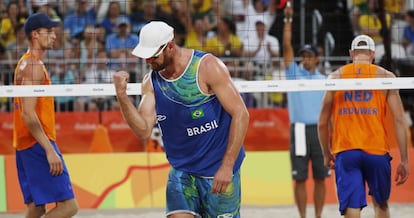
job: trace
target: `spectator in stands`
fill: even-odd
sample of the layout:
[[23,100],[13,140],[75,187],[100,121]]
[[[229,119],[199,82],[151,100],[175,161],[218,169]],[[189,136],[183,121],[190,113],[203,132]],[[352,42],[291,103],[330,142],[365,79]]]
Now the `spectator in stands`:
[[88,25],[85,29],[84,34],[83,32],[83,37],[80,42],[80,51],[81,69],[88,68],[89,68],[95,59],[97,54],[98,50],[105,50],[105,44],[98,39],[98,36],[101,34],[105,35],[105,32],[99,32],[100,29],[92,25]]
[[13,1],[10,1],[7,7],[7,17],[3,18],[2,18],[0,26],[0,41],[4,46],[8,46],[8,44],[15,41],[16,39],[16,35],[15,31],[17,26],[24,23],[25,21],[25,17],[20,14],[17,2]]
[[111,61],[110,67],[120,69],[121,63],[122,58],[128,57],[132,50],[139,41],[139,37],[135,34],[131,34],[130,21],[129,17],[123,16],[118,18],[117,23],[117,32],[114,33],[108,36],[105,43],[106,49],[107,52]]
[[30,14],[28,8],[26,6],[28,1],[26,0],[10,0],[7,2],[11,3],[9,2],[15,1],[17,2],[18,12],[18,13],[20,16],[21,17],[27,18]]
[[5,56],[6,56],[8,61],[9,69],[14,69],[16,65],[19,58],[25,53],[26,53],[29,46],[29,44],[26,38],[26,35],[24,31],[24,24],[20,24],[16,26],[16,40],[15,40],[7,45]]
[[[400,65],[400,76],[405,77],[414,77],[413,69],[414,65],[410,59],[414,56],[414,10],[408,10],[406,13],[405,19],[407,23],[403,31],[403,36],[401,42],[406,51],[408,57],[410,57],[409,61],[402,62]],[[413,123],[414,113],[414,92],[411,88],[411,90],[400,90],[400,94],[402,99],[408,122],[411,136],[410,139],[413,146],[414,144],[414,127]]]
[[[16,25],[16,39],[10,43],[8,45],[6,48],[2,47],[1,50],[2,54],[0,60],[8,60],[7,64],[2,65],[0,74],[2,74],[3,79],[0,79],[1,80],[0,84],[3,83],[2,85],[11,85],[13,80],[13,70],[15,67],[19,58],[28,50],[29,44],[26,38],[26,35],[24,31],[24,23]],[[10,110],[10,105],[5,103],[10,101],[7,98],[4,102],[6,107],[6,110]]]
[[350,11],[350,15],[351,23],[354,33],[354,35],[358,35],[360,30],[359,23],[359,17],[363,14],[367,14],[369,11],[368,7],[367,0],[352,0],[352,4],[349,11]]
[[401,42],[406,51],[408,56],[414,56],[414,10],[410,10],[406,12],[405,21],[406,19],[407,24],[404,28],[402,40]]
[[69,52],[69,58],[71,61],[71,67],[73,67],[82,70],[82,63],[80,58],[81,54],[81,48],[80,43],[82,39],[82,34],[84,33],[81,33],[76,36],[68,40],[66,44],[65,42],[65,50],[66,48]]
[[392,19],[400,19],[403,17],[405,8],[406,8],[406,4],[407,0],[384,0],[384,7],[387,12],[392,16]]
[[273,60],[271,59],[278,57],[280,49],[279,42],[277,38],[268,34],[266,25],[262,20],[257,20],[255,27],[255,34],[251,34],[249,38],[243,42],[244,48],[243,52],[244,54],[243,56],[249,58],[249,61],[252,61],[254,66],[258,68],[258,72],[255,73],[255,76],[263,76],[270,71],[271,68],[273,68]]
[[211,13],[211,9],[212,11],[211,5],[211,1],[197,0],[191,0],[189,7],[190,5],[189,11],[190,9],[190,15],[192,19],[199,17],[203,17],[201,18],[208,17]]
[[48,63],[56,63],[56,61],[61,60],[65,60],[63,59],[69,60],[75,52],[74,51],[73,47],[71,47],[70,42],[66,42],[65,39],[63,31],[63,27],[60,23],[59,25],[55,27],[55,31],[56,39],[53,44],[53,48],[47,50],[46,55],[45,61]]
[[[133,9],[131,11],[131,15],[130,13],[132,32],[135,33],[139,33],[142,27],[146,24],[153,20],[160,20],[164,21],[166,20],[165,15],[162,11],[158,11],[157,8],[157,4],[156,0],[143,0],[142,6],[143,10]],[[135,8],[139,8],[139,4],[135,3]]]
[[[8,66],[10,65],[6,64],[1,64],[0,67],[0,86],[3,85],[8,85],[11,83],[12,79],[12,71]],[[10,111],[10,107],[9,100],[11,98],[5,97],[0,97],[0,112],[3,112]],[[5,58],[5,53],[6,51],[3,45],[0,42],[0,60],[4,60]]]
[[189,30],[187,35],[186,36],[184,47],[199,50],[205,50],[205,46],[207,38],[207,31],[208,25],[206,25],[206,21],[204,18],[200,17],[196,18],[191,21],[191,25],[189,25]]
[[218,57],[227,59],[223,60],[228,67],[232,76],[244,78],[243,76],[238,76],[239,73],[237,68],[239,65],[239,61],[234,58],[242,56],[243,50],[243,44],[240,38],[236,34],[236,28],[234,23],[230,17],[221,17],[219,21],[217,26],[216,35],[206,40],[205,51],[213,54]]
[[[374,40],[376,44],[382,44],[383,40],[381,33],[382,25],[377,13],[378,9],[378,0],[367,0],[368,8],[368,12],[365,13],[360,15],[358,21],[359,31],[357,31],[361,34],[364,34],[369,36]],[[391,25],[392,19],[390,14],[386,12],[386,20],[387,27],[388,29]]]
[[80,1],[69,1],[59,0],[59,3],[54,7],[56,11],[59,15],[62,19],[63,18],[67,15],[74,13],[76,10],[76,4]]
[[[212,31],[217,28],[218,20],[219,22],[220,17],[227,16],[228,16],[232,17],[230,13],[227,13],[227,12],[224,7],[225,7],[225,1],[219,0],[211,0],[211,8],[208,18],[208,26],[205,28],[209,31],[208,32]],[[234,21],[234,16],[233,19]]]
[[243,31],[245,28],[245,23],[248,13],[247,9],[251,3],[250,4],[250,0],[233,1],[231,0],[224,0],[223,2],[222,0],[222,5],[224,13],[223,15],[232,17],[233,20],[236,26],[237,31],[237,35],[242,36]]
[[108,70],[107,66],[108,56],[106,51],[104,50],[99,50],[96,56],[96,60],[92,63],[91,67],[87,69],[83,83],[88,84],[112,83],[112,75],[114,71],[112,70]]
[[[245,38],[243,44],[244,52],[244,57],[248,58],[245,63],[247,63],[244,69],[247,69],[245,76],[247,76],[248,80],[260,79],[263,80],[271,80],[278,76],[282,70],[279,69],[280,65],[278,60],[275,60],[275,58],[279,57],[280,49],[279,40],[275,37],[269,34],[266,25],[263,21],[259,19],[256,23],[255,28],[255,34],[250,34],[250,38]],[[264,96],[268,97],[268,103],[274,106],[282,106],[284,101],[284,93],[268,93]],[[255,92],[256,98],[263,97],[263,95],[259,95],[259,94]],[[278,77],[277,79],[282,79]]]
[[103,20],[102,19],[101,25],[105,30],[106,35],[109,35],[115,32],[117,27],[116,26],[117,19],[121,16],[123,16],[121,14],[120,3],[117,1],[112,1],[109,3],[109,7],[106,15]]
[[[376,49],[375,56],[375,63],[380,64],[384,60],[383,57],[385,53],[382,25],[378,13],[379,9],[379,5],[378,0],[367,0],[368,6],[368,13],[363,14],[359,17],[359,21],[360,33],[370,36],[375,42]],[[392,59],[398,59],[406,57],[406,53],[403,47],[400,42],[390,42]],[[392,14],[385,10],[385,21],[388,29],[390,30],[393,19],[391,15]]]
[[[75,84],[76,82],[75,75],[72,69],[66,68],[66,64],[64,63],[65,59],[59,59],[61,60],[56,60],[56,62],[49,64],[50,68],[50,71],[52,84]],[[55,106],[55,111],[61,112],[68,111],[74,111],[74,108],[75,96],[56,96],[55,98],[54,96]]]
[[81,35],[88,24],[95,25],[96,13],[95,7],[89,7],[89,4],[87,0],[78,0],[80,1],[76,1],[76,7],[75,11],[69,14],[64,17],[63,25],[65,33],[65,36],[68,36],[69,38],[73,38],[76,36]]
[[[258,21],[260,21],[264,23],[266,28],[270,27],[274,19],[274,16],[275,10],[273,6],[267,7],[270,5],[263,0],[253,0],[250,4],[250,2],[247,5],[245,13],[246,14],[244,22],[241,26],[242,27],[238,28],[237,34],[240,38],[244,40],[244,39],[248,40],[249,36],[254,35],[256,23]],[[268,31],[268,29],[265,30]]]
[[[113,2],[117,2],[119,5],[119,14],[129,15],[134,9],[131,6],[131,2],[132,4],[133,0],[99,0],[97,1],[96,2],[97,7],[96,23],[100,24],[107,15],[109,11],[111,8],[110,7]],[[141,1],[143,0],[139,0]]]
[[[65,38],[63,32],[63,27],[60,23],[59,25],[55,27],[55,31],[56,39],[53,44],[53,48],[47,50],[45,59],[44,60],[50,71],[52,84],[78,84],[80,71],[79,66],[71,61],[78,59],[71,59],[79,49],[78,45],[72,49],[70,42],[64,42]],[[54,98],[55,102],[55,111],[74,111],[75,109],[74,105],[77,97],[73,96],[60,96]],[[78,39],[72,39],[72,41],[78,43]]]
[[[80,83],[83,76],[84,69],[81,68],[82,64],[80,57],[81,50],[80,46],[81,34],[75,37],[70,39],[69,41],[65,41],[66,39],[64,33],[63,27],[64,26],[60,25],[55,28],[56,34],[56,38],[53,49],[47,52],[47,58],[44,60],[49,64],[53,64],[61,62],[61,60],[65,60],[64,65],[58,67],[67,70],[71,70],[75,78],[75,84]],[[74,109],[76,110],[76,106]]]
[[[225,2],[221,0],[216,0],[206,1],[194,0],[196,1],[191,1],[191,5],[190,13],[191,19],[204,18],[206,26],[207,32],[213,31],[218,28],[217,27],[219,21],[221,17],[230,17],[234,19],[231,15],[231,13],[227,13],[227,12],[224,7],[225,7]],[[236,3],[231,3],[234,4]]]
[[234,23],[230,17],[221,17],[218,24],[218,27],[214,36],[210,38],[206,41],[206,51],[210,52],[219,57],[240,57],[242,53],[243,49],[243,45],[241,40],[236,34],[236,29]]
[[44,13],[48,15],[52,20],[61,22],[61,18],[55,9],[55,6],[57,2],[53,0],[35,0],[33,6],[32,4],[33,10],[33,12],[38,13]]
[[181,1],[177,0],[169,0],[169,4],[171,9],[171,13],[165,15],[166,19],[162,20],[174,28],[174,33],[175,37],[174,40],[176,44],[180,46],[184,46],[186,37],[188,32],[191,25],[191,20],[189,11],[187,8],[186,4]]
[[[107,62],[108,56],[105,50],[98,50],[95,60],[90,67],[86,69],[85,74],[85,78],[82,84],[93,84],[112,83],[112,77],[115,71],[107,67]],[[111,108],[112,103],[114,100],[112,96],[97,96],[91,97],[85,96],[80,98],[77,104],[81,106],[82,111],[82,106],[86,107],[86,110],[91,111],[96,111],[98,108],[97,102],[99,101],[103,102],[104,109],[107,110]]]
[[5,2],[6,1],[0,1],[0,20],[6,17],[7,17],[7,6]]
[[[329,176],[329,169],[324,166],[324,160],[319,140],[317,134],[317,124],[319,117],[319,112],[324,91],[309,91],[307,92],[288,92],[287,97],[288,108],[291,127],[290,134],[290,152],[292,172],[292,176],[295,181],[294,190],[295,201],[300,217],[306,217],[307,196],[306,183],[308,176],[308,171],[309,161],[312,161],[312,168],[314,183],[313,197],[315,208],[315,217],[321,217],[326,193],[325,178]],[[320,73],[317,68],[320,57],[317,48],[312,45],[305,45],[298,51],[302,61],[299,66],[294,60],[294,53],[292,45],[292,32],[293,10],[292,6],[287,6],[284,10],[283,45],[283,60],[286,71],[286,78],[291,80],[294,79],[298,80],[303,79],[325,79],[325,76]],[[306,106],[306,113],[302,110]]]

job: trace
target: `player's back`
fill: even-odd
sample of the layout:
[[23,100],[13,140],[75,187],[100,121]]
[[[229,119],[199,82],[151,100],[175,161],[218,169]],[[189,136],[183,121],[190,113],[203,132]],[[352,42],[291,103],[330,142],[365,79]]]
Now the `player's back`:
[[[342,151],[356,149],[360,149],[372,154],[383,154],[389,151],[389,146],[386,142],[386,134],[384,126],[386,110],[386,97],[383,90],[345,90],[335,92],[333,107],[333,123],[334,121],[332,152],[336,154]],[[351,63],[344,66],[340,71],[341,73],[340,78],[344,79],[357,78],[374,78],[379,77],[381,68],[372,64],[355,64]]]

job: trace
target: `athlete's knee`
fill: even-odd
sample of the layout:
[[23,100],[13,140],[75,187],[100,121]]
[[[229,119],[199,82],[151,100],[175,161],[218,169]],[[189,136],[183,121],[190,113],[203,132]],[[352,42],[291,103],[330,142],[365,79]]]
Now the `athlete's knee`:
[[388,202],[387,201],[380,204],[377,204],[377,207],[382,210],[385,211],[387,211],[389,208]]
[[43,216],[46,212],[45,205],[35,206],[33,202],[29,204],[28,205],[28,210],[26,216],[26,218],[39,218]]
[[307,179],[295,179],[295,184],[299,186],[302,185],[306,185],[306,183]]
[[79,210],[78,205],[75,199],[71,199],[69,200],[68,200],[60,202],[57,203],[56,207],[51,210],[46,214],[45,218],[53,218],[55,217],[68,218],[72,217],[77,214],[78,210]]
[[64,203],[65,210],[64,210],[68,216],[69,217],[71,217],[78,213],[79,208],[76,200],[74,199],[70,199],[72,200],[68,200],[62,203]]

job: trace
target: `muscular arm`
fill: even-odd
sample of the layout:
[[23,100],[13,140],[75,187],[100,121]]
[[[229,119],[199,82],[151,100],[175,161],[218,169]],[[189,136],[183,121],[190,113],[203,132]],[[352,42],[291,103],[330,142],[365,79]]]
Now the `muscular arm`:
[[[397,185],[403,184],[408,178],[409,171],[408,158],[407,136],[406,131],[407,126],[405,120],[404,111],[401,100],[398,90],[388,90],[387,98],[387,102],[393,116],[395,129],[395,133],[400,153],[401,162],[397,168],[397,174],[395,180],[397,183]],[[386,71],[386,77],[396,77],[390,71]]]
[[[45,151],[50,167],[50,173],[53,175],[59,175],[63,172],[63,168],[62,163],[60,157],[56,153],[49,139],[45,133],[42,125],[36,112],[37,97],[23,97],[22,100],[22,112],[21,110],[22,119],[29,130],[31,134],[42,147]],[[36,61],[31,60],[27,60],[28,64],[18,73],[18,78],[21,79],[20,85],[42,85],[45,79],[45,75],[43,71],[43,65],[42,65]]]
[[[333,168],[334,166],[334,158],[331,152],[331,125],[332,108],[334,97],[334,91],[327,91],[324,96],[322,102],[321,110],[318,122],[318,136],[320,141],[321,147],[325,160],[325,165],[328,167]],[[332,73],[329,78],[337,78],[338,71],[337,71],[333,73]]]
[[228,185],[231,181],[233,173],[233,167],[241,149],[246,134],[249,121],[249,114],[245,105],[239,93],[231,79],[229,72],[223,63],[217,58],[210,55],[205,57],[202,63],[202,67],[200,69],[200,76],[199,80],[202,90],[208,93],[214,93],[217,97],[225,110],[229,113],[232,118],[226,151],[223,157],[222,165],[216,173],[214,177],[213,186],[211,192],[214,193],[224,193],[226,190]]
[[246,134],[249,121],[249,115],[246,107],[238,91],[235,86],[225,65],[218,59],[209,55],[203,61],[203,67],[200,73],[200,79],[206,86],[209,93],[214,93],[217,97],[224,108],[228,112],[232,118],[227,149],[223,159],[223,166],[232,168],[238,155]]
[[332,113],[333,93],[329,91],[327,92],[326,92],[323,98],[321,110],[319,119],[318,124],[318,134],[322,148],[323,152],[330,152],[330,135],[329,130],[330,120]]
[[[22,100],[22,118],[24,122],[29,130],[31,134],[36,140],[43,148],[47,153],[53,150],[52,146],[48,138],[45,133],[40,121],[36,113],[37,97],[23,97]],[[42,67],[43,66],[38,63],[31,62],[19,73],[22,79],[21,81],[21,85],[40,85],[44,83],[45,77]]]
[[126,92],[126,87],[128,82],[129,76],[128,72],[121,71],[116,73],[115,73],[113,77],[117,98],[120,105],[121,112],[125,120],[135,135],[143,139],[150,137],[153,125],[154,125],[156,120],[155,101],[153,90],[150,79],[150,74],[147,74],[144,79],[142,85],[142,98],[139,106],[137,110],[129,98]]
[[404,108],[403,110],[401,99],[399,95],[398,90],[389,90],[388,96],[387,97],[387,101],[393,115],[396,134],[399,150],[400,148],[401,156],[401,161],[404,162],[408,162],[407,147],[407,143],[406,124],[404,114]]

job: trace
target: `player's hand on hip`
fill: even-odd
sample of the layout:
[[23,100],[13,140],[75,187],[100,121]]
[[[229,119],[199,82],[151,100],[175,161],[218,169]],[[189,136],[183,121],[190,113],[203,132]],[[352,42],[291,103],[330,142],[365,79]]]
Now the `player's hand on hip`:
[[335,157],[329,152],[330,153],[325,153],[324,156],[324,160],[325,158],[324,162],[325,166],[330,169],[334,169],[335,167]]
[[211,190],[211,194],[221,194],[226,192],[228,186],[232,180],[233,174],[233,170],[234,169],[230,168],[221,167],[216,173],[214,177],[212,186]]
[[56,176],[58,176],[62,174],[63,172],[63,166],[61,158],[59,157],[57,153],[53,151],[54,152],[51,152],[47,153],[47,159],[50,167],[50,171],[51,175]]
[[395,179],[396,185],[400,185],[405,183],[408,178],[409,173],[409,169],[408,162],[406,163],[400,163],[397,168],[396,173]]

